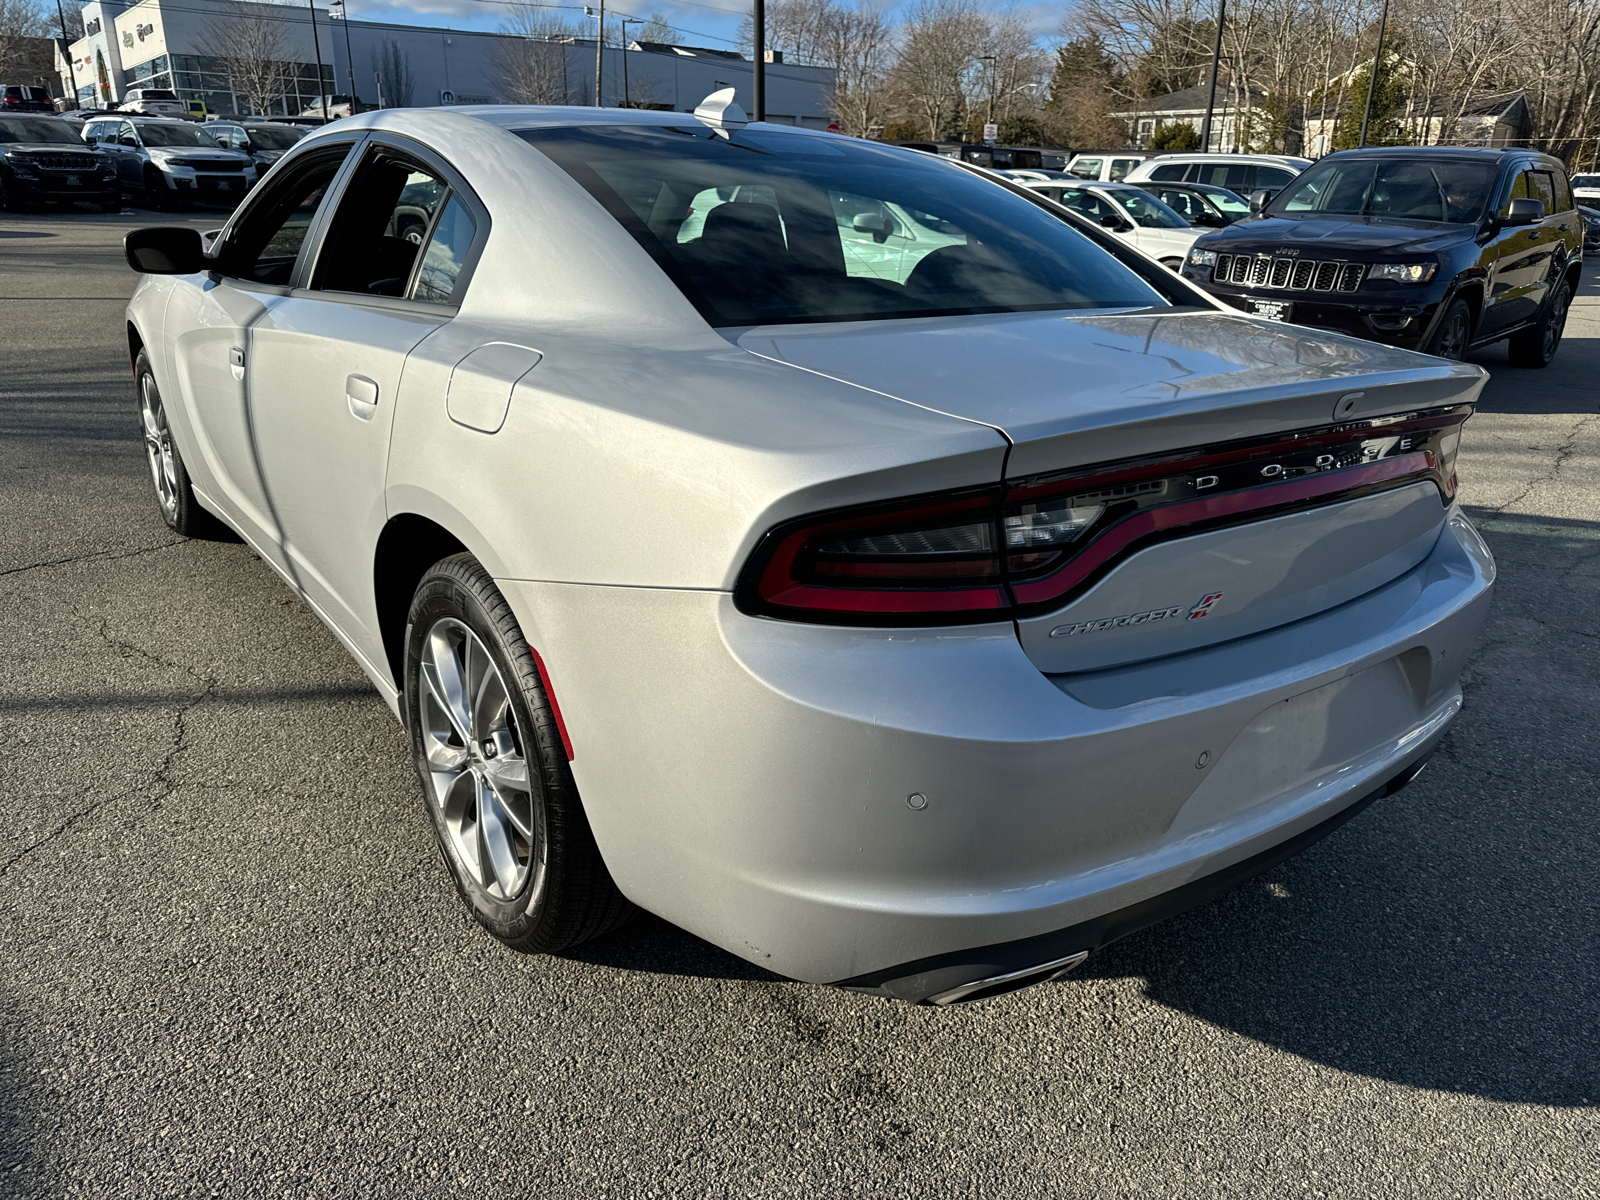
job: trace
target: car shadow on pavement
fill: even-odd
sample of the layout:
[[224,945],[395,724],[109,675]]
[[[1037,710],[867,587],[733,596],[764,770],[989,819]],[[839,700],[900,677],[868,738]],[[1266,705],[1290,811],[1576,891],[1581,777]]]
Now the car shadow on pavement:
[[24,1052],[24,1034],[15,1007],[0,997],[0,1181],[0,1194],[18,1197],[29,1194],[29,1187],[42,1168],[38,1130],[29,1126],[38,1122],[43,1081],[30,1065]]
[[[1594,819],[1598,759],[1587,736],[1600,664],[1600,641],[1590,632],[1576,642],[1561,625],[1592,617],[1593,585],[1564,579],[1593,555],[1600,580],[1600,523],[1548,518],[1493,518],[1482,523],[1502,567],[1500,596],[1482,647],[1464,676],[1467,707],[1428,768],[1408,789],[1378,803],[1307,852],[1216,901],[1108,946],[1054,988],[1082,988],[1096,980],[1142,978],[1148,998],[1201,1020],[1334,1068],[1419,1088],[1473,1094],[1504,1102],[1570,1106],[1600,1106],[1600,1057],[1593,1049],[1600,1018],[1600,908],[1592,865],[1600,859],[1600,825]],[[752,980],[778,978],[650,915],[642,915],[628,926],[565,957],[626,970]],[[974,1022],[1013,1019],[1000,1007],[1021,998],[968,1008]]]

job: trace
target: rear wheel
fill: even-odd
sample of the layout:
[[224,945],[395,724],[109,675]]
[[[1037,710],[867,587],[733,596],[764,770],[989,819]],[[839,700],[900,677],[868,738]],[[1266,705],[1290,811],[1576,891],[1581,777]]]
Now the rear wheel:
[[1458,298],[1451,301],[1425,348],[1425,352],[1447,359],[1461,360],[1464,356],[1470,341],[1472,321],[1471,309],[1465,300]]
[[1562,338],[1572,296],[1571,286],[1563,279],[1556,284],[1542,317],[1533,327],[1513,335],[1509,340],[1509,357],[1512,364],[1520,367],[1541,368],[1548,366],[1555,356]]
[[537,953],[557,952],[614,928],[633,911],[611,880],[593,838],[576,789],[556,721],[526,639],[492,578],[472,556],[461,554],[437,562],[419,584],[408,616],[405,679],[406,715],[426,807],[445,863],[464,902],[485,929],[514,949]]
[[141,426],[150,470],[160,513],[167,525],[182,536],[196,538],[226,538],[228,534],[222,522],[200,505],[194,495],[182,457],[172,436],[164,405],[146,352],[140,349],[135,362],[135,375]]

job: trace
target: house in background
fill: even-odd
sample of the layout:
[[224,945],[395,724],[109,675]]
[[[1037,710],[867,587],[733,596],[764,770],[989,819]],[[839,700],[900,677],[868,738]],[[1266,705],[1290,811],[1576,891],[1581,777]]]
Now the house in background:
[[[1159,125],[1188,124],[1199,134],[1203,128],[1210,87],[1209,82],[1138,102],[1133,108],[1109,114],[1128,123],[1131,145],[1144,149]],[[1262,105],[1266,97],[1260,91],[1250,90],[1243,97],[1243,104],[1236,104],[1241,98],[1227,77],[1219,77],[1212,115],[1210,145],[1204,149],[1216,152],[1238,151],[1249,143],[1251,130],[1265,128],[1269,119]]]
[[[1464,102],[1458,97],[1439,97],[1424,101],[1410,101],[1398,118],[1408,145],[1449,145],[1502,148],[1529,144],[1533,127],[1524,91],[1513,91],[1470,98]],[[1342,107],[1329,104],[1305,116],[1305,143],[1309,157],[1317,157],[1330,151],[1341,116],[1348,111],[1358,112],[1365,99],[1361,96],[1347,96]]]

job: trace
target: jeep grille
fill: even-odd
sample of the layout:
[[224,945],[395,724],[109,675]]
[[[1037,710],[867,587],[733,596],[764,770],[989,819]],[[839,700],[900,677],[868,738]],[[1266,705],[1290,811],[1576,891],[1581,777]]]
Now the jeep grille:
[[1349,293],[1357,290],[1364,275],[1364,264],[1333,261],[1317,261],[1253,254],[1218,254],[1212,277],[1214,282],[1282,290]]

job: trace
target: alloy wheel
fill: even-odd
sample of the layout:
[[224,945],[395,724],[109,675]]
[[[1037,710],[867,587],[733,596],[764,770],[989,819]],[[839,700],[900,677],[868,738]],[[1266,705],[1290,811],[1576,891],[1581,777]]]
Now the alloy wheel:
[[1552,300],[1552,307],[1543,330],[1543,350],[1546,361],[1553,358],[1563,335],[1565,322],[1570,302],[1570,294],[1566,286],[1561,286]]
[[1449,315],[1446,325],[1440,332],[1438,345],[1435,353],[1440,357],[1459,361],[1464,355],[1466,344],[1469,320],[1466,311],[1458,309]]
[[515,900],[543,870],[543,844],[523,742],[506,684],[482,640],[464,622],[448,617],[439,619],[427,633],[422,647],[420,712],[422,741],[433,798],[459,865],[492,898],[503,901]]
[[147,372],[141,376],[139,385],[141,416],[148,461],[161,510],[169,523],[176,517],[177,503],[177,472],[171,435],[163,405],[152,375]]

